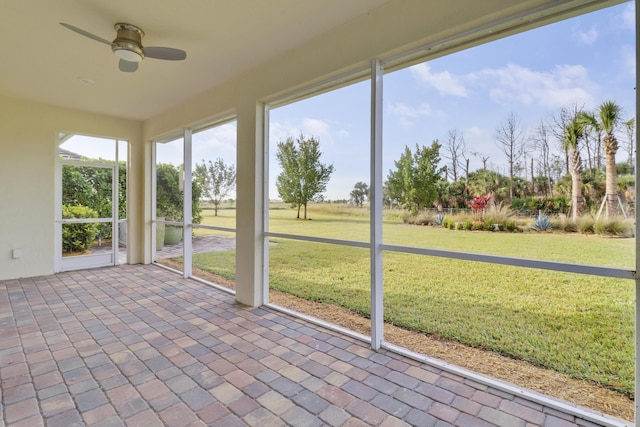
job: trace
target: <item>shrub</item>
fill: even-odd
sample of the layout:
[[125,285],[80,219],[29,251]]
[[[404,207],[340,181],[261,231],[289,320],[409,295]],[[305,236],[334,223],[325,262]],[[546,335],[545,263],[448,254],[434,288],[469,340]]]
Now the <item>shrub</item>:
[[462,214],[452,215],[443,216],[443,220],[442,223],[443,227],[447,228],[451,230],[461,230],[465,229],[465,225],[464,225],[467,220],[471,223],[472,219],[468,216],[463,213]]
[[444,228],[451,229],[453,222],[450,217],[443,217],[442,223],[441,224]]
[[402,217],[403,223],[408,224],[414,224],[415,222],[415,216],[408,212],[405,212]]
[[505,223],[509,218],[513,217],[513,212],[508,206],[504,206],[502,204],[498,205],[494,205],[488,208],[485,214],[485,218],[487,223],[492,224],[498,224]]
[[478,195],[473,197],[474,198],[467,203],[472,210],[476,216],[482,216],[491,198],[491,195]]
[[[81,252],[89,248],[96,239],[99,231],[99,223],[81,223],[77,224],[63,224],[62,230],[63,248],[64,252]],[[81,205],[62,205],[62,216],[64,219],[85,218],[98,218],[98,212],[88,207]]]
[[472,223],[472,230],[483,231],[490,229],[490,225],[484,221],[480,220],[473,220]]
[[633,237],[634,233],[633,224],[627,221],[620,217],[615,217],[610,219],[601,219],[595,222],[594,227],[594,231],[596,234],[603,235],[625,237]]
[[552,222],[553,228],[566,232],[577,232],[578,230],[577,224],[570,219],[570,218],[565,215],[559,215],[557,219]]
[[552,227],[551,221],[550,221],[548,216],[539,212],[537,219],[531,227],[533,230],[540,231],[546,231],[551,229]]
[[415,217],[415,222],[413,222],[417,225],[431,225],[433,222],[432,216],[430,214],[426,213],[421,213]]
[[520,231],[517,226],[516,222],[512,219],[509,219],[505,221],[504,226],[504,230],[511,232]]
[[577,222],[577,228],[580,233],[585,234],[591,234],[595,233],[595,220],[592,215],[588,214],[580,217]]
[[430,213],[421,213],[417,215],[412,214],[407,211],[403,216],[403,221],[405,224],[418,225],[431,225],[434,223],[434,219]]

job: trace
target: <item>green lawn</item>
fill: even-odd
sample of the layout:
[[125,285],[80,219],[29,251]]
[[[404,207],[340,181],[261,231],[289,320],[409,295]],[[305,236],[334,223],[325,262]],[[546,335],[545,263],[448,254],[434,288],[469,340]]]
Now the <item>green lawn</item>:
[[[634,282],[622,280],[386,252],[384,256],[384,296],[385,320],[397,325],[494,351],[563,373],[572,377],[596,382],[629,395],[633,393]],[[384,223],[384,241],[388,243],[598,265],[629,267],[633,265],[635,240],[584,236],[575,234],[501,233],[453,231],[440,228],[402,225],[395,219]],[[369,316],[369,250],[365,249],[274,238],[270,250],[270,287],[308,299],[335,304]],[[332,211],[310,211],[311,221],[296,220],[293,209],[270,210],[270,228],[274,231],[368,241],[368,219],[359,212],[353,215]],[[194,255],[196,266],[230,278],[235,276],[235,256],[233,252]],[[205,223],[220,221],[208,216],[205,211]]]

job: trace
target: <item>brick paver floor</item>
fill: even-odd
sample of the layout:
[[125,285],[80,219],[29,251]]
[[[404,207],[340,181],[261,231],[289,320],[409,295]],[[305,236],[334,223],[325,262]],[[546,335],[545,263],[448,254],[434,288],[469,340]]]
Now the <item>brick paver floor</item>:
[[232,296],[155,266],[124,266],[80,271],[27,279],[0,281],[0,426],[231,426],[366,426],[370,425],[389,426],[567,426],[624,425],[618,420],[594,414],[594,418],[576,416],[491,386],[387,350],[372,352],[368,344],[267,308],[252,308],[236,304]]

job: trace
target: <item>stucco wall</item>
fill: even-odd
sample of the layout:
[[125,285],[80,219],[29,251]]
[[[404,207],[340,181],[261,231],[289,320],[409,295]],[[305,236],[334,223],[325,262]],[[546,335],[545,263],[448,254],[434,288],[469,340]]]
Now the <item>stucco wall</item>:
[[[136,145],[140,145],[141,124],[136,122],[106,117],[8,98],[0,97],[0,280],[49,274],[54,273],[55,257],[54,239],[55,197],[55,158],[57,151],[57,134],[62,131],[117,138],[130,141]],[[141,176],[130,177],[135,192],[142,191]],[[132,210],[135,221],[141,221],[140,209],[134,206]],[[22,256],[16,260],[12,258],[13,249],[22,249]],[[140,257],[141,250],[137,244],[133,252],[135,259]],[[133,162],[139,162],[139,158],[133,158]]]

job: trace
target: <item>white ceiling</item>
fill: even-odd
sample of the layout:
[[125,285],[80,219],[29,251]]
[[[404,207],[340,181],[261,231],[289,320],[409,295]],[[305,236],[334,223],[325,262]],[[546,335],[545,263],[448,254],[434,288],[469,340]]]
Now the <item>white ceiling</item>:
[[[0,0],[0,41],[3,57],[0,63],[0,94],[39,102],[115,116],[144,120],[232,77],[244,72],[381,5],[389,0],[89,0]],[[82,36],[61,26],[60,22],[68,23],[108,40],[115,38],[114,24],[118,22],[132,23],[145,31],[144,46],[165,46],[186,50],[186,61],[166,61],[146,58],[135,73],[123,73],[118,70],[118,60],[108,46]]]

